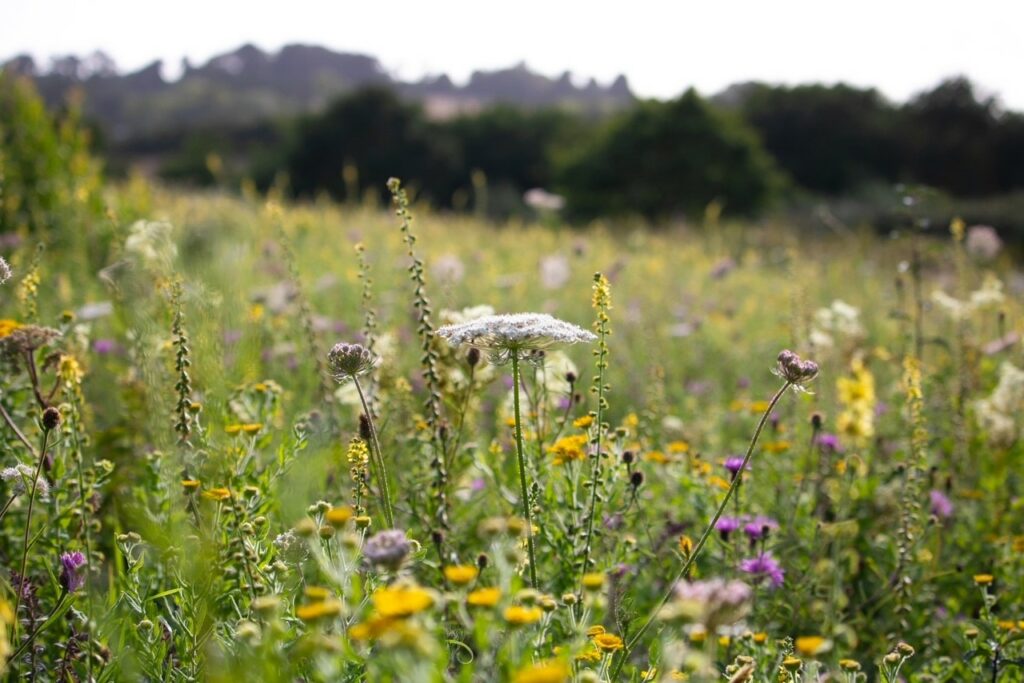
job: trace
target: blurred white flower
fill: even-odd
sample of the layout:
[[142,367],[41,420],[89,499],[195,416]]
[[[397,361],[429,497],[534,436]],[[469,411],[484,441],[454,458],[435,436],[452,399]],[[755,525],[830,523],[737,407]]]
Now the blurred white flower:
[[446,254],[432,261],[431,272],[435,279],[441,282],[450,283],[456,283],[461,282],[465,274],[465,267],[461,259],[457,256],[453,254]]
[[565,207],[565,200],[562,196],[551,193],[541,188],[533,188],[526,191],[523,197],[524,203],[531,208],[540,211],[550,211],[554,212],[559,211]]
[[566,285],[570,279],[571,275],[571,269],[569,261],[564,255],[558,254],[545,256],[540,262],[540,279],[543,287],[550,290],[560,289]]
[[817,348],[825,348],[833,346],[835,342],[835,337],[856,338],[863,336],[864,332],[860,322],[860,311],[855,307],[841,300],[836,299],[829,306],[818,309],[814,315],[814,319],[810,335],[810,340]]
[[177,253],[177,248],[172,237],[173,227],[169,222],[138,220],[131,226],[124,247],[127,255],[141,262],[144,266],[165,269],[169,268]]
[[1017,441],[1020,435],[1020,429],[1017,423],[1016,417],[1024,406],[1024,371],[1005,360],[999,367],[999,382],[989,397],[975,401],[975,409],[979,425],[984,429],[990,442],[995,445],[1008,446]]
[[6,260],[0,255],[0,284],[4,283],[12,276],[12,272],[10,267]]
[[467,307],[460,310],[442,309],[438,317],[443,325],[455,325],[467,322],[488,316],[493,316],[495,312],[492,306],[484,305],[479,305],[477,306]]
[[1002,249],[1002,241],[993,227],[984,225],[975,225],[968,229],[965,247],[968,253],[974,258],[980,261],[992,261]]

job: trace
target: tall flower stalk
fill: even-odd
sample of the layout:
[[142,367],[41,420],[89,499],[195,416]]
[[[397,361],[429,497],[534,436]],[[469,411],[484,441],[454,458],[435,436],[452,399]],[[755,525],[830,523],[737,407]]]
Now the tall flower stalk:
[[440,327],[436,332],[454,345],[464,344],[487,352],[489,361],[497,365],[512,363],[513,403],[518,471],[521,491],[521,504],[526,522],[528,558],[531,584],[534,588],[538,586],[535,545],[523,442],[520,397],[521,376],[519,366],[521,361],[542,362],[542,355],[538,352],[564,345],[597,340],[596,335],[579,327],[545,314],[522,313],[518,314],[485,316],[464,323]]
[[446,446],[442,421],[441,390],[441,380],[437,367],[438,353],[433,342],[435,331],[431,316],[431,306],[426,294],[424,262],[417,256],[414,248],[416,237],[411,231],[412,216],[407,195],[398,178],[389,178],[387,185],[396,207],[396,213],[400,220],[400,230],[411,261],[409,268],[410,278],[414,284],[414,306],[417,312],[417,330],[421,343],[421,361],[427,391],[426,408],[433,451],[431,466],[434,471],[434,491],[436,502],[436,519],[442,530],[449,527],[447,491],[448,477],[446,466]]
[[591,497],[586,522],[587,526],[579,582],[579,594],[583,589],[583,577],[587,574],[592,544],[602,460],[602,437],[605,429],[604,416],[608,404],[606,394],[609,387],[605,384],[605,372],[608,366],[607,358],[608,354],[607,337],[611,334],[608,312],[611,307],[610,283],[601,273],[596,273],[594,277],[592,305],[596,312],[595,330],[597,334],[597,348],[593,351],[596,358],[596,373],[591,391],[597,395],[596,416],[590,456],[592,460]]
[[380,487],[382,512],[389,528],[394,528],[394,516],[386,467],[371,411],[359,380],[360,376],[370,373],[377,363],[377,358],[366,348],[358,344],[339,343],[334,345],[328,355],[328,366],[333,377],[340,385],[352,380],[357,391],[363,410],[363,419],[360,426],[365,425],[370,446],[371,462]]
[[[674,594],[674,586],[687,575],[704,547],[736,490],[742,477],[736,476],[732,481],[717,509],[697,542],[670,583],[670,587],[651,612],[643,624],[627,643],[612,673],[611,680],[617,680],[618,673],[634,648],[640,642],[659,614]],[[812,380],[818,373],[817,363],[800,359],[795,353],[784,349],[779,355],[774,373],[783,379],[783,383],[770,400],[759,421],[745,454],[739,472],[746,471],[763,428],[776,405],[790,387],[801,389],[802,385]]]

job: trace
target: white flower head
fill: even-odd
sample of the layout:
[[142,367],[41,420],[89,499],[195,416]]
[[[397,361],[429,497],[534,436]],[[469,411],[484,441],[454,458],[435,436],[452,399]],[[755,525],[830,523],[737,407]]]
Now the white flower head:
[[542,360],[540,352],[563,345],[596,341],[596,335],[578,326],[555,318],[547,314],[528,313],[487,316],[459,324],[445,326],[438,329],[437,334],[456,346],[463,344],[488,352],[490,361],[497,365],[508,363],[513,356],[534,362]]
[[[35,472],[33,468],[20,462],[18,465],[0,470],[0,478],[5,482],[11,483],[12,489],[11,493],[15,496],[23,494],[31,485]],[[41,500],[47,500],[49,496],[50,488],[48,481],[41,476],[36,483],[36,488],[37,494]]]
[[9,265],[5,259],[0,255],[0,284],[6,283],[5,282],[12,277],[12,271]]

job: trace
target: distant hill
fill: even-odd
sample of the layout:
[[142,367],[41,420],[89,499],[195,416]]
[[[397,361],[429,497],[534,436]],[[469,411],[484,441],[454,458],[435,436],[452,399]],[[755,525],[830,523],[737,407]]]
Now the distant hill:
[[76,87],[83,93],[85,114],[100,123],[112,139],[122,140],[169,130],[224,123],[242,124],[319,109],[336,96],[364,86],[389,86],[404,97],[421,101],[429,116],[442,119],[464,112],[473,112],[494,103],[509,103],[528,108],[561,107],[594,114],[626,107],[635,99],[624,75],[605,87],[591,79],[585,86],[577,87],[568,71],[556,80],[534,72],[523,63],[504,70],[474,72],[466,86],[456,86],[446,74],[412,82],[395,80],[375,57],[337,52],[318,46],[292,44],[272,54],[248,43],[233,51],[214,57],[199,67],[185,61],[182,76],[174,81],[164,80],[160,60],[132,73],[120,73],[112,59],[100,52],[83,58],[72,56],[55,59],[47,69],[40,68],[31,57],[18,56],[4,63],[3,69],[32,77],[49,106],[60,106]]

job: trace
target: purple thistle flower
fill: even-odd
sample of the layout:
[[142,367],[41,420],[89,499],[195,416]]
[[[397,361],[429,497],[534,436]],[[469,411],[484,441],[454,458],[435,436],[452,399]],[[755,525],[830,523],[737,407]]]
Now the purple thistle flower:
[[79,571],[86,563],[86,559],[83,553],[78,551],[67,552],[60,554],[60,560],[62,568],[59,580],[62,587],[67,593],[73,593],[80,589],[85,583],[85,578],[81,575]]
[[943,520],[948,519],[953,516],[954,510],[954,506],[948,497],[940,491],[933,489],[930,493],[931,512],[938,518]]
[[98,339],[93,342],[93,351],[99,355],[108,355],[117,352],[119,347],[116,341],[112,339]]
[[744,532],[751,541],[759,540],[767,537],[770,531],[777,530],[779,526],[777,521],[769,517],[759,515],[747,523],[744,527]]
[[406,536],[405,531],[396,529],[381,531],[367,539],[363,546],[363,554],[373,565],[381,565],[393,569],[400,567],[402,563],[412,550],[412,546]]
[[756,557],[740,561],[740,570],[757,578],[767,578],[769,585],[773,588],[777,588],[783,584],[784,580],[784,570],[772,556],[770,552],[764,552]]
[[821,433],[816,437],[815,442],[818,447],[825,453],[840,453],[844,450],[837,435],[830,433]]
[[728,539],[729,535],[739,529],[741,525],[741,521],[739,518],[727,516],[723,516],[715,523],[715,529],[721,533],[723,539]]
[[733,456],[726,459],[723,466],[730,472],[734,479],[740,470],[744,468],[744,457]]

